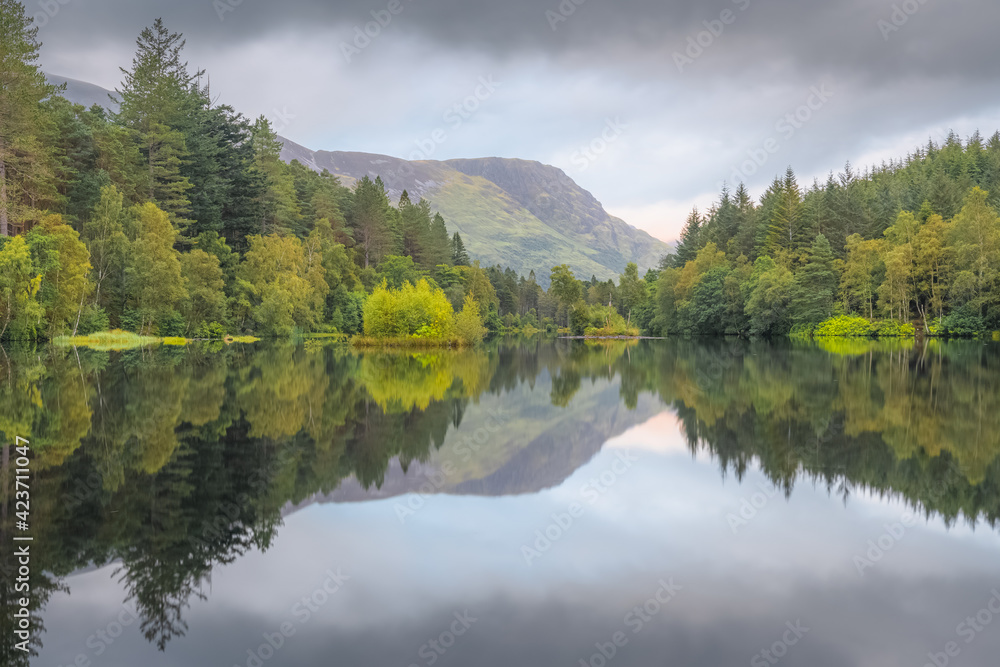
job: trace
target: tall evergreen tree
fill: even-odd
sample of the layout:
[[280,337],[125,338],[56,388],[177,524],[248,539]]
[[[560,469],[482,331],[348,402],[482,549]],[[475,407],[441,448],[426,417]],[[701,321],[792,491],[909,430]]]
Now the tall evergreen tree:
[[360,244],[365,269],[373,263],[378,263],[391,246],[391,233],[389,227],[389,201],[380,177],[373,181],[366,175],[358,182],[355,192],[351,223],[356,240]]
[[453,236],[452,241],[452,263],[456,266],[468,266],[470,263],[470,258],[464,244],[459,232],[456,231]]
[[21,228],[25,220],[34,214],[42,204],[43,195],[54,193],[49,164],[50,153],[41,138],[45,131],[44,126],[48,121],[43,112],[41,101],[55,92],[55,88],[48,84],[37,63],[40,44],[37,40],[38,28],[32,26],[33,19],[25,13],[24,6],[16,0],[0,0],[0,237],[9,235],[13,226]]
[[696,206],[689,215],[682,231],[673,260],[673,265],[679,268],[683,267],[688,261],[692,261],[697,255],[697,253],[701,246],[701,238],[702,218]]
[[427,239],[424,250],[424,260],[428,266],[434,266],[451,263],[452,255],[451,239],[448,234],[445,221],[440,213],[435,213],[430,225]]
[[122,69],[122,88],[115,90],[120,107],[116,120],[133,131],[138,140],[146,168],[146,191],[148,198],[166,212],[177,229],[183,230],[190,224],[191,204],[187,194],[192,187],[189,178],[182,174],[182,164],[189,156],[184,134],[179,128],[184,117],[192,111],[193,98],[188,92],[201,72],[189,73],[181,55],[185,42],[179,33],[170,33],[158,17],[152,27],[144,28],[137,40],[137,50],[130,70]]
[[774,206],[771,212],[766,246],[768,254],[773,254],[782,248],[790,250],[797,250],[805,239],[805,234],[803,217],[802,196],[793,170],[789,167],[781,184],[781,188]]
[[254,157],[254,169],[263,181],[263,185],[258,205],[260,230],[263,235],[282,230],[293,232],[300,232],[301,215],[297,201],[293,177],[289,168],[280,158],[281,144],[267,119],[260,115],[251,128]]
[[819,323],[832,315],[838,279],[834,266],[834,259],[830,245],[825,236],[818,234],[810,247],[808,263],[795,275],[795,284],[790,305],[794,321],[798,323]]

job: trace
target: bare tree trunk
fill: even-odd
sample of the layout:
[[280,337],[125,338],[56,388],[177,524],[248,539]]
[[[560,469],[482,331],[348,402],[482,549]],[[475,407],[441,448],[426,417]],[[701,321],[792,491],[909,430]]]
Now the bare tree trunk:
[[85,291],[81,297],[81,301],[76,320],[73,329],[72,336],[76,336],[80,320],[82,313],[82,309],[84,305]]
[[8,197],[6,177],[5,144],[0,137],[0,236],[4,237],[8,236]]

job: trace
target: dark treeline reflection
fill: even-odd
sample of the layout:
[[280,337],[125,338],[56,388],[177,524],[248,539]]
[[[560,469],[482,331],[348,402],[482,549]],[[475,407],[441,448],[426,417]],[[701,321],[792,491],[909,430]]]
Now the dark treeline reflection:
[[[367,488],[381,485],[390,462],[397,459],[404,471],[442,446],[449,429],[460,429],[467,409],[486,395],[532,397],[502,402],[509,413],[503,430],[517,434],[519,410],[572,409],[575,396],[585,384],[618,380],[619,403],[634,409],[641,394],[652,394],[677,410],[693,450],[708,448],[725,472],[741,475],[755,461],[775,483],[789,491],[800,476],[821,481],[837,494],[865,490],[902,497],[930,514],[996,523],[1000,493],[1000,346],[978,342],[878,343],[775,343],[720,339],[596,345],[565,341],[502,341],[480,351],[357,355],[340,346],[320,343],[170,348],[113,353],[53,348],[4,350],[0,356],[0,428],[4,443],[28,434],[32,445],[32,601],[37,621],[49,596],[76,570],[112,562],[148,640],[160,648],[185,631],[184,609],[204,593],[211,569],[255,548],[268,548],[286,507],[334,490],[349,476]],[[3,613],[0,644],[4,664],[27,664],[27,655],[12,649],[14,565],[8,556],[3,562]],[[14,493],[9,450],[4,454],[2,536],[5,551],[14,527]]]

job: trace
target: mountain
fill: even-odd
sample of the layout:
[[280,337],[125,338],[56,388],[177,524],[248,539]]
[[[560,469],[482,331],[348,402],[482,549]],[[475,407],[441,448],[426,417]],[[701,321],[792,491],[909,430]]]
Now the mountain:
[[108,96],[113,92],[93,84],[57,75],[46,74],[46,78],[51,85],[66,85],[63,96],[70,101],[88,108],[96,104],[117,112],[117,107]]
[[[296,160],[317,171],[327,169],[349,186],[364,176],[381,176],[392,200],[396,201],[405,188],[415,200],[422,196],[445,218],[450,232],[459,231],[471,256],[486,265],[509,266],[522,275],[535,269],[539,283],[548,286],[549,269],[558,264],[568,263],[579,278],[616,278],[629,262],[635,262],[642,272],[657,265],[670,246],[606,213],[599,201],[560,169],[533,161],[499,158],[409,161],[388,156],[356,152],[314,151],[282,137],[283,147],[281,156],[287,163]],[[50,84],[66,84],[65,98],[88,107],[97,104],[113,109],[108,90],[85,82],[47,74]]]
[[533,161],[499,158],[409,161],[389,156],[356,152],[314,151],[285,139],[281,158],[287,161],[296,160],[315,170],[327,169],[349,185],[365,176],[381,176],[393,201],[406,189],[412,198],[424,197],[446,219],[449,230],[460,232],[471,255],[486,265],[501,264],[526,275],[529,270],[541,271],[540,282],[548,278],[548,269],[557,264],[568,263],[581,280],[594,275],[602,279],[617,277],[629,262],[637,263],[641,272],[656,265],[670,246],[608,214],[597,199],[559,169]]
[[[346,479],[332,492],[314,494],[298,504],[286,507],[285,514],[315,503],[340,502],[357,502],[396,497],[410,493],[427,493],[427,480],[438,480],[432,492],[456,495],[497,496],[529,494],[558,486],[599,453],[608,441],[666,410],[664,404],[651,394],[639,394],[635,407],[630,409],[622,401],[620,380],[583,383],[567,407],[539,404],[537,397],[552,392],[552,376],[546,371],[536,377],[533,386],[523,385],[501,394],[485,393],[465,410],[460,428],[450,429],[440,448],[433,450],[426,461],[410,461],[405,471],[397,460],[390,463],[380,486],[365,489],[354,477]],[[504,428],[492,435],[481,452],[470,458],[460,444],[472,433],[488,426],[490,415],[504,414]]]

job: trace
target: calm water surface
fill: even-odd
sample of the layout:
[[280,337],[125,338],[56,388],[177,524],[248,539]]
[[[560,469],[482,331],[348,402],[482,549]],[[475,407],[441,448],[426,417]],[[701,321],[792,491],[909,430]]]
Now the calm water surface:
[[[7,348],[0,360],[0,427],[6,442],[28,433],[33,447],[32,517],[34,614],[43,625],[30,665],[161,666],[679,666],[995,666],[1000,645],[1000,343],[813,343],[669,340],[632,344],[532,341],[498,342],[481,352],[358,355],[322,342],[115,352]],[[11,647],[13,494],[8,460],[3,497],[4,600],[1,664],[30,664]]]

